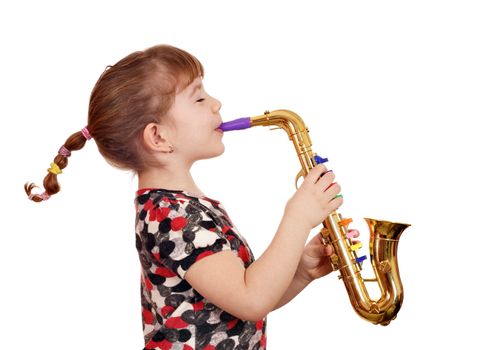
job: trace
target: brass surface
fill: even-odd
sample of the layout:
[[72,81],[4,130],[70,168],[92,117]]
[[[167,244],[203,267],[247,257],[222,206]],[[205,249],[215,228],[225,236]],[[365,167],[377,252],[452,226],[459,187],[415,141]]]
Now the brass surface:
[[[321,233],[324,243],[333,245],[334,253],[330,258],[334,269],[340,272],[339,278],[343,281],[353,308],[360,317],[374,324],[388,325],[396,316],[402,305],[404,292],[399,273],[397,254],[397,250],[399,239],[403,231],[410,225],[406,224],[365,218],[370,231],[369,249],[370,253],[370,259],[375,275],[374,279],[363,279],[361,275],[361,263],[356,262],[356,251],[351,248],[353,244],[347,236],[349,219],[345,219],[335,210],[325,219]],[[286,131],[295,148],[301,167],[295,179],[296,190],[299,177],[305,177],[316,164],[308,129],[299,115],[289,110],[274,110],[255,117],[250,117],[251,126],[275,126],[272,130],[281,128]],[[376,282],[380,289],[381,295],[377,300],[373,300],[368,293],[364,282]]]

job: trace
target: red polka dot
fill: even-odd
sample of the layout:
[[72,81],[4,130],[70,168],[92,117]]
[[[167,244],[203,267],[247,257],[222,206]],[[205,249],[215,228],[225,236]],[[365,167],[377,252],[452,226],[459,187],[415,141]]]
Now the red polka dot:
[[156,218],[156,213],[157,209],[151,209],[149,213],[149,221],[154,221]]
[[198,261],[203,258],[207,256],[211,255],[214,253],[211,251],[206,251],[202,253],[197,256],[196,261]]
[[147,201],[144,205],[144,210],[148,211],[152,209],[154,206],[153,202],[154,201],[151,200]]
[[174,231],[178,231],[185,227],[187,223],[187,219],[184,217],[177,217],[171,220],[171,229]]
[[180,317],[172,317],[166,320],[165,325],[168,328],[185,328],[189,325]]
[[161,314],[165,317],[166,317],[172,312],[176,309],[175,308],[171,306],[167,305],[161,308]]
[[242,245],[241,245],[238,252],[238,256],[241,258],[244,263],[247,263],[250,259],[247,249]]
[[197,302],[193,304],[193,307],[194,311],[199,311],[203,309],[204,305],[205,304],[201,301],[199,302]]
[[168,278],[169,277],[173,277],[177,275],[166,267],[157,267],[155,273],[158,275]]
[[159,346],[161,350],[170,350],[172,348],[173,344],[174,343],[172,343],[167,340],[164,340],[160,342],[159,343],[158,347]]
[[227,323],[227,330],[229,330],[233,328],[237,324],[238,320],[237,318]]
[[153,315],[149,310],[145,309],[143,309],[142,313],[144,322],[148,324],[152,324],[152,323],[154,319]]
[[161,340],[163,341],[158,342],[151,340],[145,345],[146,350],[147,349],[151,349],[150,350],[158,348],[158,349],[163,350],[170,350],[173,344],[166,340]]
[[166,207],[162,207],[164,208],[160,208],[156,216],[156,220],[159,222],[160,222],[167,218],[168,215],[170,211],[170,208]]
[[152,290],[153,287],[151,282],[150,282],[149,278],[145,278],[145,283],[146,287],[148,290]]

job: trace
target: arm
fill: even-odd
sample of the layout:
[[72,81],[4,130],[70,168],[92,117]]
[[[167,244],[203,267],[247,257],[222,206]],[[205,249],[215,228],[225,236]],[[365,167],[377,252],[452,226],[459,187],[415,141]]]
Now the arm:
[[211,255],[194,263],[187,271],[185,278],[199,293],[216,305],[231,314],[239,318],[254,321],[260,320],[273,310],[286,292],[294,278],[296,270],[300,261],[305,243],[310,230],[292,217],[284,215],[277,231],[271,243],[262,256],[245,269],[241,260],[232,252],[226,251]]
[[273,309],[274,310],[275,310],[285,305],[301,292],[311,281],[307,280],[297,272],[296,273],[290,285],[278,303]]
[[330,246],[324,246],[321,239],[321,233],[319,233],[306,244],[297,269],[291,284],[279,302],[274,308],[273,310],[277,309],[289,302],[314,280],[325,276],[334,270],[333,269],[328,257],[333,253],[333,248]]
[[[335,179],[333,172],[329,172],[324,165],[320,164],[312,169],[304,179],[303,183],[287,203],[285,211],[277,231],[270,244],[263,254],[246,269],[240,259],[232,251],[224,251],[208,256],[193,263],[186,273],[185,278],[200,294],[222,309],[239,318],[254,321],[262,319],[279,303],[293,281],[298,266],[302,261],[302,255],[304,246],[311,229],[323,221],[332,211],[337,209],[343,202],[343,198],[335,196],[340,192],[341,188],[338,184],[331,182]],[[293,297],[294,291],[285,298]]]

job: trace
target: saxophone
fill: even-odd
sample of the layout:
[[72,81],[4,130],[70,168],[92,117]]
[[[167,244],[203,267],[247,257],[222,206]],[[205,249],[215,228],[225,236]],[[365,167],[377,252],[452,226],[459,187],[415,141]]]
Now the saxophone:
[[[335,210],[323,222],[324,227],[320,231],[323,243],[333,245],[334,252],[330,259],[333,270],[339,270],[340,274],[339,278],[344,282],[352,306],[358,315],[364,319],[375,324],[387,325],[397,316],[403,301],[403,289],[398,268],[397,251],[400,235],[410,224],[388,222],[365,217],[370,233],[369,245],[371,262],[376,278],[370,279],[365,279],[361,277],[362,265],[367,256],[357,256],[357,250],[361,248],[361,242],[352,241],[347,227],[353,220],[349,218],[344,218]],[[298,179],[307,175],[311,169],[320,163],[328,161],[312,152],[309,131],[300,116],[290,110],[275,110],[270,112],[266,110],[263,115],[232,120],[221,124],[220,129],[223,131],[240,130],[256,126],[277,126],[271,130],[282,128],[286,131],[295,148],[302,167],[295,179],[295,186],[297,190]],[[365,286],[365,282],[377,282],[381,293],[380,297],[376,300],[371,299]]]

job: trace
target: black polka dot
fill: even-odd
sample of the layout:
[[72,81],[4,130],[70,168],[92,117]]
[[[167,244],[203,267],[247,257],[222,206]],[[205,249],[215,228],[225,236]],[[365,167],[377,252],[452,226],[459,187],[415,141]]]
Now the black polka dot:
[[235,345],[235,341],[234,340],[229,338],[230,339],[226,339],[218,343],[215,349],[218,350],[233,350]]
[[164,330],[159,330],[153,337],[152,339],[157,342],[159,342],[165,339],[165,337]]
[[163,284],[165,282],[166,278],[162,276],[156,274],[148,273],[149,281],[150,279],[151,283],[156,285]]
[[171,295],[166,298],[165,299],[165,305],[171,306],[175,308],[177,308],[184,300],[185,299],[183,295],[179,294],[175,294]]
[[153,234],[152,233],[148,233],[145,238],[145,246],[146,250],[150,252],[155,245],[155,238]]
[[195,233],[193,231],[189,230],[184,230],[183,233],[183,240],[186,242],[192,242],[195,238]]
[[159,249],[160,257],[163,258],[167,258],[173,251],[175,247],[175,243],[172,241],[164,241],[159,244]]
[[191,337],[191,332],[189,330],[185,329],[179,331],[179,337],[178,341],[180,342],[184,342],[188,341]]
[[159,223],[159,231],[162,233],[168,233],[171,229],[171,218],[169,218],[167,217]]

